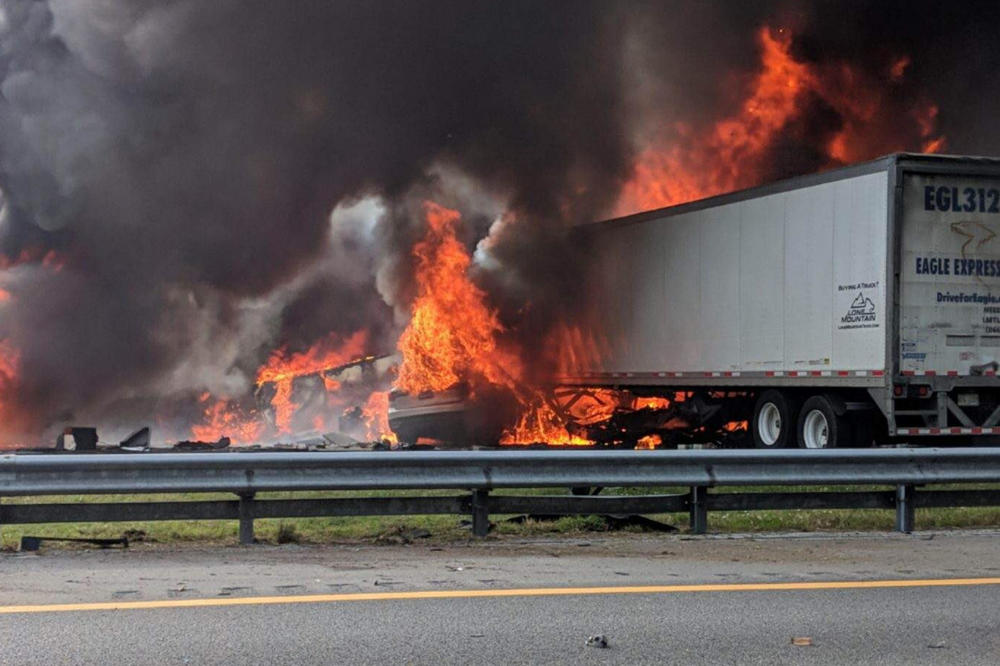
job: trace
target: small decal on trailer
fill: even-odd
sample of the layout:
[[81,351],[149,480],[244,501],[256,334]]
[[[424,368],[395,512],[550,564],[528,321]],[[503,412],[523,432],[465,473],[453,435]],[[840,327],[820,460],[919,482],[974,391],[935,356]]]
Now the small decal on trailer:
[[839,329],[874,328],[878,327],[876,307],[874,301],[863,291],[858,291],[847,311],[840,319]]

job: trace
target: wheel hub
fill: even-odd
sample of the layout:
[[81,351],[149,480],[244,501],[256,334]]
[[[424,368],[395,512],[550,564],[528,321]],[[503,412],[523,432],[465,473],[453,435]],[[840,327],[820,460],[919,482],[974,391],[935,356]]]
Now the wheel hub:
[[775,445],[778,441],[781,435],[781,416],[780,411],[774,403],[767,402],[761,409],[758,417],[758,421],[757,425],[760,438],[766,445],[771,446]]
[[824,413],[817,409],[813,409],[806,416],[803,425],[803,437],[806,448],[827,448],[829,445],[829,425],[826,417]]

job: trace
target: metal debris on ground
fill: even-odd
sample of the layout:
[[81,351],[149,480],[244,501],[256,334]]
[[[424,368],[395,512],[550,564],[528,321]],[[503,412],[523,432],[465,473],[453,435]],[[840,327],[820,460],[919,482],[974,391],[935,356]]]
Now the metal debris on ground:
[[620,529],[627,527],[639,527],[645,530],[668,533],[680,531],[676,526],[643,516],[635,515],[602,515],[609,529],[613,530]]
[[196,441],[191,441],[187,440],[178,442],[172,447],[179,451],[205,451],[226,449],[230,447],[232,440],[228,437],[221,437],[218,441],[214,442]]
[[119,448],[126,451],[136,452],[148,450],[150,446],[151,436],[150,427],[143,427],[130,435],[119,443]]
[[[603,520],[609,530],[617,530],[629,527],[639,527],[644,530],[668,533],[676,532],[680,530],[675,526],[640,515],[610,515],[606,514],[597,516]],[[556,521],[562,518],[570,517],[571,514],[523,514],[509,517],[505,522],[516,524],[522,524],[529,521],[544,522]]]
[[795,646],[813,646],[813,641],[811,637],[791,637],[791,644]]
[[21,536],[20,551],[25,552],[33,552],[39,550],[43,541],[54,541],[84,543],[97,546],[101,548],[107,548],[120,545],[124,548],[128,548],[130,541],[126,538],[83,538],[53,537]]
[[605,636],[601,635],[592,635],[587,638],[586,646],[590,647],[603,648],[609,648],[608,642]]
[[412,528],[396,527],[391,530],[381,534],[376,537],[376,543],[394,545],[408,545],[419,539],[430,538],[431,532],[422,528]]
[[98,436],[96,428],[92,427],[67,427],[57,438],[55,450],[66,451],[92,451],[96,450],[98,441]]

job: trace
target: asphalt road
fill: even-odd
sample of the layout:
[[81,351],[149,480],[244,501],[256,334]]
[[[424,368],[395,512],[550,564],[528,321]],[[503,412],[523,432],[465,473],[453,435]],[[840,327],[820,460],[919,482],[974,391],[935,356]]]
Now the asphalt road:
[[[186,549],[121,552],[51,552],[41,555],[0,555],[0,664],[462,663],[637,663],[1000,664],[1000,534],[961,533],[906,537],[885,535],[795,538],[682,540],[677,537],[626,537],[589,540],[529,541],[462,546]],[[606,637],[609,648],[588,647],[585,640],[596,633]],[[69,610],[35,609],[27,605],[63,604]],[[881,587],[889,579],[906,587]],[[93,606],[110,603],[116,611]],[[596,584],[609,589],[592,594]]]

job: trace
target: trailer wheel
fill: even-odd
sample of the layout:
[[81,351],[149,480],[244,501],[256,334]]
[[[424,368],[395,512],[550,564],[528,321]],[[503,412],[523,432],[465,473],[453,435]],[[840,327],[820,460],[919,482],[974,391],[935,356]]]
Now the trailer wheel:
[[758,448],[769,449],[786,448],[792,445],[795,435],[795,426],[798,406],[789,395],[780,391],[771,389],[763,392],[758,398],[755,404],[751,428],[754,445]]
[[800,447],[814,449],[848,446],[851,434],[851,423],[846,417],[838,415],[830,398],[825,395],[815,395],[806,400],[802,407],[799,418],[798,441]]

